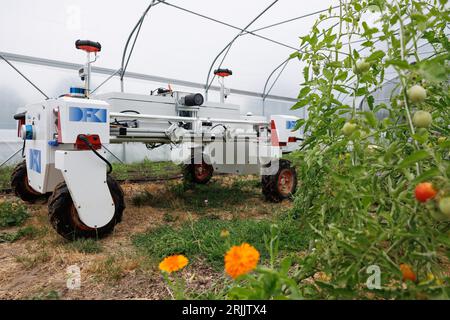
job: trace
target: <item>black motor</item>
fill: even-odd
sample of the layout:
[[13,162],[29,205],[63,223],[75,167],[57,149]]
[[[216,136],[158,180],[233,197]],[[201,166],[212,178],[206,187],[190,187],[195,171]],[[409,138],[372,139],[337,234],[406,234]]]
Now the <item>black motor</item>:
[[201,106],[204,102],[204,98],[202,94],[196,93],[198,94],[192,94],[182,97],[179,102],[181,104],[189,107],[196,106]]

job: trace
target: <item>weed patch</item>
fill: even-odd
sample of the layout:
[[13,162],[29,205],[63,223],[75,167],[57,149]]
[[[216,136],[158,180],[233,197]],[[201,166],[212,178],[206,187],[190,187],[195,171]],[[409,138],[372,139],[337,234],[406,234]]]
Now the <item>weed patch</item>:
[[4,167],[0,168],[0,192],[4,190],[9,190],[11,187],[10,183],[11,177],[14,167],[10,166],[6,166],[8,167]]
[[23,224],[29,217],[29,213],[27,211],[25,206],[16,202],[6,201],[0,203],[0,227],[4,228],[7,227],[19,226]]
[[118,180],[141,179],[151,179],[168,178],[181,173],[181,167],[171,162],[153,162],[147,160],[138,163],[126,164],[114,163],[112,176]]
[[89,267],[89,272],[93,273],[96,280],[100,282],[106,281],[110,283],[115,283],[124,277],[127,273],[140,267],[140,261],[131,257],[121,256],[111,256],[96,262]]
[[102,248],[101,243],[93,239],[78,239],[78,240],[71,242],[68,243],[67,246],[69,249],[77,251],[81,253],[90,254],[94,254],[102,252]]
[[17,241],[21,239],[33,239],[37,237],[41,232],[40,230],[33,226],[28,226],[18,230],[17,232],[13,232],[9,233],[5,232],[0,233],[0,243],[9,242],[11,243]]
[[16,257],[16,261],[20,263],[27,269],[31,269],[42,263],[48,262],[51,258],[49,254],[46,250],[42,250],[42,251],[38,253],[33,255],[19,256]]
[[58,300],[60,299],[60,295],[57,291],[53,290],[46,292],[42,292],[35,295],[31,297],[31,300]]
[[[300,251],[306,247],[310,238],[311,232],[305,232],[300,224],[290,218],[284,217],[274,221],[266,220],[254,221],[256,220],[243,220],[239,219],[228,221],[207,218],[203,218],[197,221],[186,224],[180,228],[176,228],[169,226],[164,226],[133,237],[133,244],[145,254],[157,259],[173,254],[183,254],[191,258],[194,256],[204,258],[216,268],[221,268],[223,265],[223,258],[224,254],[231,245],[247,242],[252,244],[261,252],[264,259],[269,256],[265,247],[265,235],[269,234],[271,224],[277,223],[281,231],[280,242],[280,250],[285,252]],[[221,238],[221,232],[225,230],[229,231],[229,237]]]
[[196,185],[180,183],[170,183],[162,192],[154,193],[147,191],[135,195],[132,199],[133,206],[151,206],[157,208],[183,209],[187,211],[193,211],[201,213],[211,209],[229,210],[231,207],[241,205],[248,203],[249,199],[260,196],[260,190],[256,188],[258,181],[252,180],[238,180],[229,185],[222,184],[218,181],[213,181],[206,185]]

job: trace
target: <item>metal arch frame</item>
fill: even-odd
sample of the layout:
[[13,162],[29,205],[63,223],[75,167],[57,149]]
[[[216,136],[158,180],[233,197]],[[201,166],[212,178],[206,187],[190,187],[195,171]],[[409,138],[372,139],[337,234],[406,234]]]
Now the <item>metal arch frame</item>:
[[248,28],[254,23],[264,14],[278,2],[280,0],[275,0],[259,14],[256,18],[252,19],[250,23],[237,34],[222,50],[216,57],[211,64],[207,76],[205,86],[205,97],[207,101],[208,99],[208,92],[216,76],[215,74],[212,78],[210,83],[209,79],[211,75],[212,69],[213,69],[215,64],[221,55],[226,51],[226,52],[219,66],[219,70],[222,65],[226,57],[235,41],[241,36],[244,35]]
[[[35,57],[4,52],[0,52],[0,55],[11,61],[28,64],[45,66],[55,68],[70,70],[79,70],[82,65],[68,62]],[[132,79],[148,81],[160,83],[171,83],[180,86],[200,89],[204,89],[204,84],[200,83],[176,79],[140,73],[131,72],[127,72],[127,77]],[[111,78],[111,75],[116,76],[119,74],[118,70],[92,66],[92,72],[97,74],[106,75]],[[236,89],[230,89],[233,94],[259,98],[263,95],[259,92]],[[275,100],[290,102],[296,102],[296,99],[290,97],[275,95],[270,95],[268,98]],[[211,86],[210,90],[218,91],[221,89],[217,86]],[[106,82],[104,81],[102,85]]]
[[[127,42],[127,46],[130,41],[132,36],[138,27],[139,30],[145,17],[149,9],[154,6],[161,3],[166,5],[192,14],[204,18],[240,31],[240,33],[217,55],[212,64],[208,73],[205,88],[204,86],[206,99],[208,98],[208,90],[212,87],[212,83],[215,77],[209,82],[210,75],[215,63],[226,50],[226,52],[221,62],[220,66],[222,65],[232,46],[237,39],[241,36],[249,34],[277,44],[297,51],[301,51],[301,48],[299,49],[269,38],[256,34],[256,32],[291,22],[321,13],[333,9],[339,8],[339,6],[329,7],[329,8],[320,10],[297,17],[281,21],[277,23],[256,29],[251,31],[247,30],[255,21],[275,4],[279,1],[276,0],[271,4],[246,27],[243,29],[222,21],[218,20],[188,9],[172,4],[164,0],[154,0],[139,21],[133,30]],[[121,73],[122,89],[123,87],[123,79],[124,73],[122,61],[122,68],[117,71]],[[261,96],[264,101],[269,95],[264,92]],[[137,35],[133,46],[133,48],[137,39]],[[277,79],[281,76],[281,72]],[[276,82],[275,82],[271,89],[272,89]],[[105,82],[109,80],[108,78]],[[270,80],[270,76],[268,80]]]
[[[227,49],[227,54],[235,40],[243,35],[252,35],[298,51],[301,50],[255,33],[256,31],[260,31],[294,21],[326,11],[334,9],[338,7],[332,7],[286,20],[251,31],[247,30],[257,19],[279,1],[276,0],[268,7],[244,29],[234,26],[230,24],[198,13],[169,3],[164,0],[153,0],[147,8],[130,34],[124,49],[121,67],[117,70],[113,70],[104,68],[93,67],[92,73],[107,74],[109,77],[93,90],[93,93],[115,76],[119,74],[121,82],[121,88],[123,88],[123,80],[132,52],[137,40],[138,34],[135,37],[130,54],[125,65],[124,65],[126,53],[130,42],[136,30],[141,28],[142,24],[150,9],[155,6],[162,3],[176,8],[216,22],[232,28],[240,30],[240,32],[224,49],[217,57],[213,63],[211,68],[223,52]],[[81,65],[66,62],[46,59],[42,59],[34,57],[0,52],[5,58],[1,57],[9,64],[9,60],[40,65],[44,65],[53,67],[78,70]],[[159,82],[170,82],[184,86],[193,87],[205,88],[197,83],[186,81],[136,73],[128,73],[127,76],[131,78]],[[297,99],[286,97],[266,94],[264,91],[262,94],[254,92],[242,90],[232,89],[232,93],[263,98],[263,102],[267,98],[293,102]],[[212,80],[210,85],[206,87],[206,94],[209,89],[217,90],[221,89],[212,85]],[[48,98],[45,94],[17,70],[13,68],[18,72],[41,93]],[[281,72],[275,81],[271,88],[272,89],[282,72]],[[271,74],[268,80],[278,68]],[[222,61],[226,58],[226,54]],[[210,75],[208,73],[208,81]]]
[[[277,81],[280,77],[283,71],[284,71],[288,64],[291,60],[290,56],[289,58],[285,60],[278,66],[273,70],[267,79],[263,90],[263,103],[269,95],[270,92],[275,85]],[[275,73],[276,71],[280,69],[281,67],[282,69],[277,77],[271,87],[267,93],[266,92],[267,87],[271,78]]]

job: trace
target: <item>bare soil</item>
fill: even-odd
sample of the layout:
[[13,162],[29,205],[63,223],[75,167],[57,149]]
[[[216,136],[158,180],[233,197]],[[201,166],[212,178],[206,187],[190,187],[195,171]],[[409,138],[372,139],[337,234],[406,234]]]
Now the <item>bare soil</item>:
[[[171,299],[171,294],[164,282],[157,267],[158,263],[139,253],[133,245],[131,239],[133,235],[165,224],[165,217],[167,210],[148,206],[140,207],[133,206],[131,200],[134,195],[145,190],[154,194],[166,192],[165,184],[170,182],[156,182],[144,184],[123,184],[127,205],[123,220],[109,237],[100,240],[101,252],[86,254],[76,250],[53,230],[48,221],[46,204],[36,204],[27,206],[32,217],[23,226],[32,226],[40,232],[31,239],[22,239],[12,243],[0,243],[0,299],[117,299]],[[200,261],[193,261],[182,273],[190,290],[198,291],[207,290],[218,279],[224,276]],[[256,219],[272,214],[272,205],[265,202],[261,196],[255,196],[246,203],[234,208],[239,216]],[[81,289],[67,289],[67,267],[77,265],[81,270]],[[196,216],[195,212],[187,212],[182,207],[170,211],[171,215],[177,217],[175,224],[181,224]],[[213,177],[225,185],[234,180],[229,177]],[[16,199],[11,195],[0,195],[0,201]],[[229,211],[221,215],[220,219],[231,219]],[[19,228],[8,228],[6,232],[13,232]],[[279,205],[288,207],[291,203],[287,202]]]

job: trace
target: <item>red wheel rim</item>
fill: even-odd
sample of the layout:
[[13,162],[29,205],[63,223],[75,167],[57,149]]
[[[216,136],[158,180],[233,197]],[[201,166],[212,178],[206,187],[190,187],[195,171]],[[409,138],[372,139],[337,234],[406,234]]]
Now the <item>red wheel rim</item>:
[[28,178],[26,175],[24,178],[24,187],[26,191],[32,195],[35,195],[38,196],[42,194],[38,192],[33,189],[32,188],[29,184],[28,179]]
[[286,197],[292,194],[294,186],[294,175],[291,170],[287,169],[283,169],[279,174],[278,181],[278,189],[281,195],[285,196]]
[[70,216],[73,218],[71,219],[76,227],[81,230],[87,231],[96,230],[93,228],[91,228],[86,225],[82,222],[80,218],[77,210],[74,204],[72,203],[70,210]]
[[194,172],[196,179],[200,180],[200,181],[204,180],[208,178],[210,174],[210,169],[208,165],[204,163],[202,164],[195,164],[194,167]]

